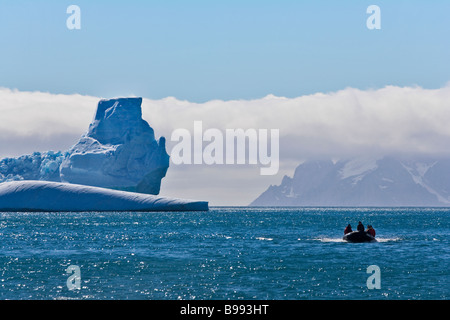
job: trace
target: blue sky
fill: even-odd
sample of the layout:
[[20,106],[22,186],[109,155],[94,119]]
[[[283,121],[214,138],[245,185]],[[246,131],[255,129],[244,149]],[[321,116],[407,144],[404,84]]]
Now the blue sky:
[[[0,3],[0,87],[15,88],[24,91],[38,91],[69,94],[74,93],[105,97],[135,95],[156,99],[173,96],[179,99],[200,102],[216,99],[255,99],[271,94],[278,96],[295,97],[318,92],[329,92],[351,87],[363,89],[380,88],[389,85],[441,88],[450,80],[450,44],[449,1],[259,1],[20,1],[2,1]],[[381,9],[381,30],[366,29],[366,7],[376,3]],[[68,30],[66,26],[67,6],[75,4],[81,8],[81,30]]]

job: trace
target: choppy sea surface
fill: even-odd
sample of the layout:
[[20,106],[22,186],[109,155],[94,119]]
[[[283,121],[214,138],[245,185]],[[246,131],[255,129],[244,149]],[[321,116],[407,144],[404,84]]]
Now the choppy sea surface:
[[[214,207],[209,212],[120,212],[0,213],[0,299],[243,299],[450,299],[450,208],[282,208]],[[378,243],[347,243],[342,240],[343,230],[349,222],[355,228],[359,220],[376,228]],[[368,279],[376,275],[367,269],[373,265],[378,266],[377,279],[380,288],[369,288]]]

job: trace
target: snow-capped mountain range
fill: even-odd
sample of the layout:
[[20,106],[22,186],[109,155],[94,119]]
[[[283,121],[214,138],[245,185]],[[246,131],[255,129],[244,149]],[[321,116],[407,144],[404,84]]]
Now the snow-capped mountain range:
[[390,157],[383,157],[379,158],[360,158],[334,161],[330,160],[306,161],[297,167],[292,178],[285,176],[279,186],[271,186],[250,204],[254,206],[450,206],[450,159],[407,160]]

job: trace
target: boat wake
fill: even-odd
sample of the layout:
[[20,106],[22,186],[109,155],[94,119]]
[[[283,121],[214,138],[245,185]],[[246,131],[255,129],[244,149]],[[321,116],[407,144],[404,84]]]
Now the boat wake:
[[378,242],[394,242],[401,241],[402,239],[398,237],[394,237],[396,238],[376,238]]
[[[349,243],[341,237],[339,238],[321,237],[319,238],[314,238],[313,240],[322,242],[327,243]],[[398,237],[392,238],[381,238],[377,237],[376,239],[378,243],[394,242],[401,241],[402,239]],[[297,240],[302,240],[300,239],[299,239]],[[372,243],[377,243],[375,242],[374,242]]]
[[314,240],[322,242],[346,242],[342,237],[340,238],[331,238],[325,237],[323,238],[318,238],[314,239]]

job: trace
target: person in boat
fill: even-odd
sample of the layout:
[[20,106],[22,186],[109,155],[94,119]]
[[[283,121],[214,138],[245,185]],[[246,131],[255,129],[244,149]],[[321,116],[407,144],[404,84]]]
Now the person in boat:
[[345,228],[344,233],[344,235],[349,233],[353,231],[350,224],[347,224],[349,225]]
[[358,222],[357,231],[362,232],[364,231],[364,226],[361,222],[361,221]]
[[373,225],[368,225],[368,229],[366,231],[367,233],[374,237],[375,237],[376,231],[375,233],[375,229],[371,226]]

